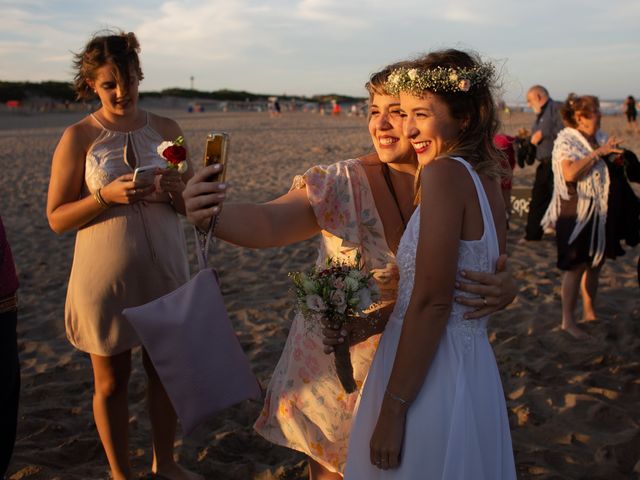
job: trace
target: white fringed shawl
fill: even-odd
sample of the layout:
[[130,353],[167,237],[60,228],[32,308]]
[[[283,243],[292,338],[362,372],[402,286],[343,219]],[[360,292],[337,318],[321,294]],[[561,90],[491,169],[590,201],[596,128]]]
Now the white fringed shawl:
[[[588,173],[584,174],[577,182],[577,193],[578,199],[576,224],[568,243],[572,243],[592,218],[594,219],[592,228],[589,254],[594,256],[592,265],[596,266],[603,259],[605,248],[605,226],[607,214],[607,206],[610,180],[605,161],[597,161]],[[561,199],[569,200],[568,190],[563,174],[561,162],[567,160],[575,161],[583,158],[593,151],[592,147],[579,131],[573,128],[567,127],[560,131],[554,143],[552,154],[552,166],[554,177],[554,190],[551,202],[541,222],[542,227],[555,225],[560,213]],[[599,131],[596,135],[596,140],[600,146],[607,141],[607,135]]]

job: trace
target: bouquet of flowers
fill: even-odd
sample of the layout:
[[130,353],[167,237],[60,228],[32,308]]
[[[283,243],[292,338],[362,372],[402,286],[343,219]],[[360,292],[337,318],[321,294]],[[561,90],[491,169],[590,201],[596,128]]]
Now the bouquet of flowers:
[[[366,316],[364,311],[371,306],[378,297],[378,290],[371,273],[366,273],[361,262],[361,256],[357,252],[354,263],[340,262],[330,258],[327,262],[326,268],[316,267],[308,272],[293,272],[289,274],[292,280],[299,310],[309,323],[327,325],[336,329],[341,328],[347,324],[355,317]],[[353,375],[353,368],[351,362],[348,341],[334,348],[336,372],[344,389],[348,394],[354,392],[357,388]]]
[[167,160],[167,168],[177,169],[179,173],[184,173],[188,167],[186,160],[187,153],[184,144],[184,139],[181,135],[175,141],[163,141],[157,148],[158,154]]

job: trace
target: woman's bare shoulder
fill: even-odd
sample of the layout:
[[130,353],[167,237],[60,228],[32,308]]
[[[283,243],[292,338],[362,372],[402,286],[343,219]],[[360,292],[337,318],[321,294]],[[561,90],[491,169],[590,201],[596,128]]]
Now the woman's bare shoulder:
[[64,131],[61,141],[71,142],[79,149],[86,151],[99,135],[102,129],[98,123],[90,115],[67,127]]
[[149,112],[149,121],[151,125],[163,138],[173,140],[182,134],[182,130],[176,121],[170,118],[159,115]]

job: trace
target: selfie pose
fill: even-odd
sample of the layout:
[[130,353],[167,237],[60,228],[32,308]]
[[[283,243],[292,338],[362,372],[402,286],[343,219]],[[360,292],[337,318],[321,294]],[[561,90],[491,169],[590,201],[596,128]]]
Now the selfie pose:
[[[402,64],[395,64],[373,74],[366,86],[369,93],[369,111],[368,128],[376,153],[326,166],[316,165],[294,180],[291,190],[287,194],[264,204],[225,203],[220,212],[225,193],[220,183],[208,179],[220,169],[214,165],[202,169],[189,181],[183,194],[189,220],[204,230],[210,226],[212,216],[219,216],[214,233],[220,239],[243,247],[264,248],[291,244],[321,233],[317,266],[326,265],[326,259],[353,260],[356,250],[360,251],[365,269],[373,274],[382,295],[378,307],[365,322],[341,340],[351,343],[351,355],[356,383],[360,386],[366,377],[379,337],[397,296],[396,251],[407,222],[415,208],[414,178],[417,162],[411,145],[403,133],[398,98],[387,93],[383,85],[389,73]],[[255,424],[256,431],[270,441],[305,453],[309,458],[311,480],[340,479],[345,465],[352,415],[359,392],[346,394],[337,377],[332,356],[323,354],[323,333],[319,324],[311,327],[300,313],[293,320],[283,352],[271,378],[262,411]],[[479,283],[465,284],[461,287],[477,295],[460,300],[478,309],[472,316],[480,317],[503,308],[513,300],[516,289],[509,273],[489,274],[469,272],[467,278]]]
[[467,307],[454,303],[454,296],[465,294],[459,290],[460,270],[494,271],[496,261],[506,246],[506,228],[500,184],[501,175],[500,156],[492,142],[498,126],[496,109],[492,93],[493,67],[459,50],[445,50],[431,53],[390,73],[386,90],[400,95],[404,134],[409,138],[422,168],[420,176],[420,203],[408,223],[397,252],[400,280],[396,304],[382,336],[357,407],[350,439],[345,477],[350,480],[399,479],[511,480],[516,478],[506,407],[499,374],[487,334],[488,315],[477,321],[466,320]]
[[[177,213],[185,212],[181,193],[191,173],[189,168],[182,176],[176,168],[166,168],[168,162],[157,151],[162,142],[174,142],[182,136],[181,128],[173,121],[147,112],[138,107],[138,85],[143,77],[138,56],[139,45],[134,33],[108,33],[92,37],[81,53],[75,55],[75,90],[79,98],[86,99],[97,96],[102,104],[98,110],[65,130],[53,156],[46,214],[51,227],[57,234],[77,229],[76,242],[65,307],[65,323],[68,340],[78,349],[90,355],[94,376],[93,410],[96,426],[115,480],[133,479],[129,461],[129,442],[128,383],[131,370],[131,349],[141,344],[138,337],[122,315],[123,308],[144,304],[174,290],[190,278],[183,232]],[[176,426],[175,412],[145,351],[142,359],[148,376],[148,402],[153,438],[153,472],[169,479],[197,479],[201,477],[178,466],[173,459],[173,448]]]

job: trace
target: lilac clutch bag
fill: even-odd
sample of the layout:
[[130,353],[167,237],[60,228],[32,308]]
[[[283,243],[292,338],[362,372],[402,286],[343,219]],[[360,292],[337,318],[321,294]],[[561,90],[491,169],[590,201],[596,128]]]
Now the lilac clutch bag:
[[187,435],[199,424],[219,411],[243,400],[261,398],[261,389],[230,323],[223,301],[215,271],[206,267],[205,252],[209,242],[208,237],[204,248],[198,248],[198,257],[201,269],[192,279],[171,293],[141,306],[124,309],[123,314],[132,325],[149,355],[179,418],[183,431]]

